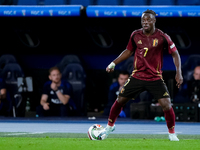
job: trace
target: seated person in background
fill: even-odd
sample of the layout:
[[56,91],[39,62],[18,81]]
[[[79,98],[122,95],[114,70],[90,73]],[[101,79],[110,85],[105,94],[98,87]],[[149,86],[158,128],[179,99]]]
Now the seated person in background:
[[194,81],[192,81],[188,82],[188,88],[190,99],[192,102],[197,102],[197,103],[199,102],[200,94],[200,66],[196,66],[198,67],[195,67],[193,75],[194,79]]
[[49,116],[62,116],[60,117],[68,116],[69,110],[69,102],[71,97],[72,89],[71,84],[66,81],[62,81],[61,78],[62,76],[60,70],[56,67],[52,67],[49,71],[49,79],[52,80],[48,82],[44,85],[43,90],[43,94],[42,94],[40,103],[41,105],[36,109],[38,117]]
[[199,102],[200,94],[200,66],[196,66],[198,67],[195,67],[194,71],[193,76],[194,79],[190,81],[189,81],[185,84],[183,86],[181,91],[179,91],[174,100],[175,104],[177,102]]
[[[115,101],[121,89],[125,83],[128,79],[129,77],[129,73],[126,71],[121,71],[119,74],[117,81],[113,83],[112,84],[109,89],[108,98],[108,102],[104,110],[104,115],[108,116],[110,112],[110,109],[112,105]],[[129,101],[124,107],[119,116],[122,117],[129,117],[130,115],[130,103],[134,101]]]
[[6,89],[4,80],[0,78],[0,115],[6,116],[9,115],[9,111],[10,105],[8,101],[6,100],[6,96],[7,90]]

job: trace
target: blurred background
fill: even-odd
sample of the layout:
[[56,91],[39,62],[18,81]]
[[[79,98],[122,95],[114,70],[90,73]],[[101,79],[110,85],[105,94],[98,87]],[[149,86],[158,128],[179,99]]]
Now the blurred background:
[[[29,105],[28,111],[20,117],[35,117],[36,107],[40,104],[40,100],[44,83],[48,80],[48,69],[54,66],[58,66],[63,70],[70,63],[75,63],[80,64],[83,70],[81,77],[69,81],[81,94],[79,95],[81,112],[80,116],[101,116],[107,103],[109,86],[117,79],[119,73],[122,69],[128,71],[132,70],[132,61],[122,63],[117,66],[115,72],[110,74],[106,73],[105,69],[110,62],[114,59],[125,49],[131,34],[136,29],[141,28],[140,19],[141,15],[133,17],[120,17],[115,16],[105,17],[89,17],[86,10],[91,6],[98,6],[102,5],[107,6],[134,6],[139,7],[144,6],[144,10],[149,9],[150,6],[156,6],[162,10],[166,11],[162,6],[172,7],[177,6],[191,7],[200,5],[200,0],[161,0],[142,0],[138,1],[134,0],[112,0],[108,1],[104,0],[1,0],[0,13],[0,54],[2,62],[0,58],[1,76],[8,75],[4,68],[9,64],[17,63],[21,69],[21,75],[14,71],[13,78],[8,80],[16,82],[12,83],[7,81],[6,84],[17,84],[18,90],[14,89],[16,93],[22,93],[22,109]],[[191,56],[199,56],[200,46],[199,44],[200,24],[198,15],[193,17],[189,15],[185,17],[177,16],[157,16],[156,27],[162,30],[171,36],[180,54],[183,67],[183,73],[184,79],[192,78],[192,72],[196,65],[200,65],[197,57],[191,60],[197,60],[193,65],[185,67],[188,61]],[[173,101],[181,89],[176,88],[175,75],[175,69],[171,55],[166,52],[164,54],[163,77],[171,95],[172,103],[177,104],[174,108],[181,112],[181,108],[188,110],[194,110],[193,116],[193,121],[199,121],[199,106],[189,100]],[[40,12],[30,12],[25,9],[36,5],[39,7],[56,5],[61,8],[64,6],[72,6],[77,5],[80,11],[78,16],[50,16],[52,15],[37,16]],[[19,92],[18,77],[23,77],[23,80],[29,77],[32,89]],[[10,6],[18,8],[18,6],[22,7],[22,15],[16,16],[18,9],[9,9],[5,11],[5,8]],[[179,119],[190,121],[192,118],[188,119],[188,114],[185,115],[182,110],[182,114],[177,111],[177,116],[180,115]],[[16,61],[7,61],[13,56]],[[69,13],[69,11],[59,13]],[[75,83],[75,80],[79,81],[79,83]],[[77,88],[75,84],[78,84]]]

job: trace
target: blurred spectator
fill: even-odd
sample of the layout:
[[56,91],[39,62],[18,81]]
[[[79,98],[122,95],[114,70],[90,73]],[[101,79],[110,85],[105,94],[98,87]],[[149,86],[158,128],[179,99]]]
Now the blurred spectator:
[[[110,111],[110,109],[112,105],[116,99],[119,93],[119,92],[125,83],[128,79],[129,77],[129,73],[126,71],[121,71],[119,74],[118,78],[116,82],[112,83],[109,89],[108,98],[108,102],[104,110],[104,115],[108,116]],[[130,115],[130,103],[134,102],[132,100],[128,102],[124,107],[119,116],[122,117],[129,117]]]
[[69,114],[70,107],[69,103],[72,102],[71,96],[72,91],[72,87],[70,83],[61,79],[62,76],[60,70],[56,67],[52,67],[49,71],[49,77],[50,81],[46,82],[43,88],[43,94],[42,94],[40,103],[41,105],[37,107],[36,112],[39,117],[50,116],[62,116],[60,117],[68,116]]
[[194,81],[192,81],[188,82],[188,88],[190,99],[192,102],[198,102],[199,104],[200,92],[200,66],[196,66],[198,67],[195,67],[193,75],[194,79]]
[[1,79],[0,80],[0,104],[2,100],[6,99],[6,89],[4,81]]
[[10,106],[11,103],[6,99],[7,89],[6,91],[5,81],[4,80],[0,78],[0,115],[4,116],[8,116],[10,112],[10,108],[11,104]]
[[195,67],[193,76],[195,80],[200,80],[200,66],[196,66],[198,67]]
[[181,90],[182,91],[179,91],[174,100],[175,104],[177,102],[195,102],[199,103],[200,95],[200,66],[196,66],[198,67],[195,67],[193,75],[193,79],[189,81],[184,85],[183,86]]

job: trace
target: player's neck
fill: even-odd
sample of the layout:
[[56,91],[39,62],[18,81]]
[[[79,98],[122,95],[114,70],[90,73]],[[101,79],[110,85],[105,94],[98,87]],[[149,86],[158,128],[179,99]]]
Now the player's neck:
[[143,29],[143,33],[147,36],[151,36],[150,35],[154,34],[155,30],[155,27],[153,27],[153,29],[148,32],[144,30]]
[[58,86],[60,86],[61,82],[62,81],[55,82],[51,81]]

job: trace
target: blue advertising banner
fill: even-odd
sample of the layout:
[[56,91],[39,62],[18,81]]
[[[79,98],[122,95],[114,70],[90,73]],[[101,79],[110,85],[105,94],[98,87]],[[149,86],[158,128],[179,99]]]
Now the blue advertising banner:
[[47,17],[56,16],[54,17],[63,16],[80,16],[80,11],[82,7],[81,5],[68,5],[66,6],[62,5],[60,6],[0,6],[0,16],[7,17],[11,16],[14,17],[24,17],[22,16],[29,17],[38,17],[40,16]]
[[[88,17],[140,17],[143,11],[149,9],[153,10],[157,13],[158,17],[200,17],[200,6],[88,6],[86,9],[86,13]],[[22,16],[29,17],[48,17],[55,16],[53,17],[66,16],[80,16],[81,14],[81,9],[84,7],[81,5],[63,5],[41,6],[23,6],[17,5],[6,6],[1,5],[0,8],[0,16],[7,17],[11,16],[14,17],[24,17]]]
[[87,16],[90,17],[141,17],[142,13],[143,12],[148,9],[153,10],[155,11],[158,17],[200,17],[200,6],[88,6],[86,10]]

